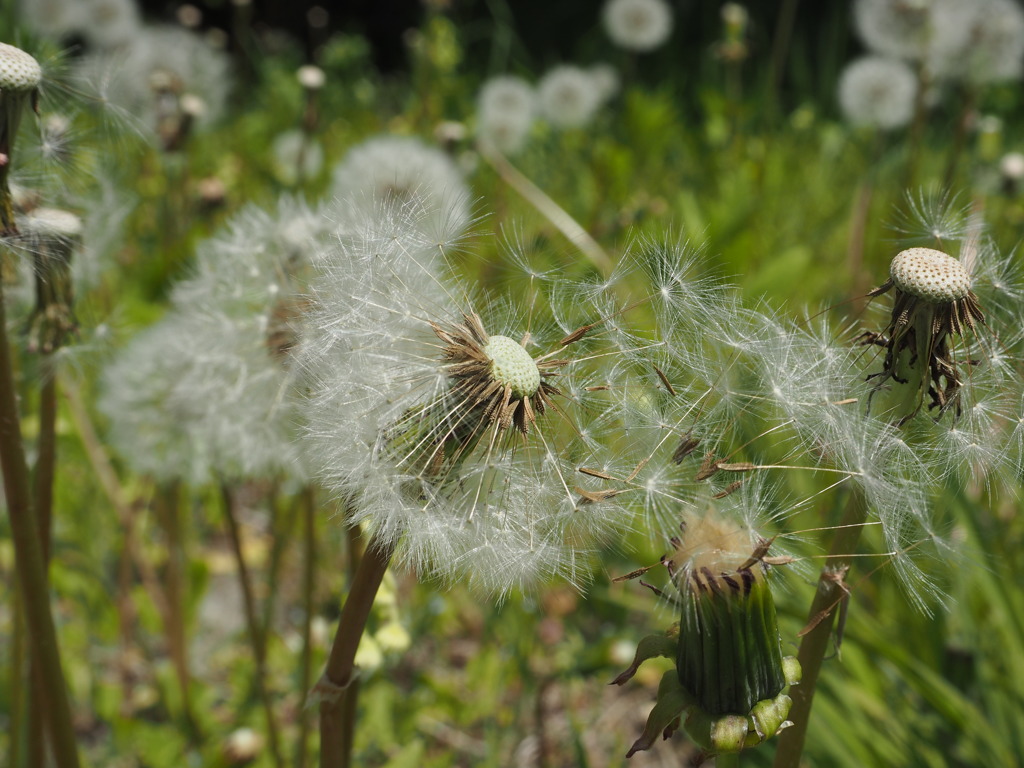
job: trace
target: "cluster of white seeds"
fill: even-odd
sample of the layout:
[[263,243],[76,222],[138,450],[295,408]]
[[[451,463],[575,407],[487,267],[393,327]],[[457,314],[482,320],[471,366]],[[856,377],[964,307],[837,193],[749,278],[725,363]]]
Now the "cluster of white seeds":
[[898,289],[928,302],[946,303],[965,299],[970,292],[971,279],[968,273],[958,260],[940,251],[919,247],[903,250],[893,259],[890,269],[891,278]]
[[536,363],[523,346],[511,338],[499,335],[490,336],[488,344],[483,348],[483,352],[492,362],[491,375],[494,380],[506,386],[511,386],[514,396],[521,398],[531,397],[537,392],[541,381],[541,375]]
[[40,66],[34,58],[20,49],[4,43],[0,43],[0,89],[15,91],[28,91],[38,87],[42,75]]

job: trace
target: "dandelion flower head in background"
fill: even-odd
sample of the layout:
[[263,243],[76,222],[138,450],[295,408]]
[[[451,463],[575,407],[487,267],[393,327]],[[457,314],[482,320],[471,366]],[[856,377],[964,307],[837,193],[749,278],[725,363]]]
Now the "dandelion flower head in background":
[[376,543],[397,545],[397,558],[423,575],[448,580],[464,578],[481,590],[499,596],[560,574],[574,582],[584,581],[595,542],[622,528],[624,512],[615,494],[589,491],[593,478],[577,472],[579,467],[605,467],[616,458],[605,456],[613,428],[607,396],[625,340],[604,319],[615,313],[614,301],[599,290],[590,292],[591,301],[578,302],[579,287],[538,272],[528,272],[523,293],[508,301],[478,296],[450,269],[448,248],[423,240],[413,211],[405,207],[346,233],[318,265],[306,361],[312,392],[305,420],[321,481],[349,501],[353,523],[367,523]]
[[973,85],[1020,79],[1024,71],[1024,10],[1016,0],[973,0],[967,4],[955,0],[938,0],[934,11],[928,62],[930,73],[937,78],[964,81]]
[[223,113],[231,86],[230,63],[227,53],[193,32],[180,27],[146,25],[139,28],[127,44],[85,56],[78,65],[76,75],[94,94],[97,101],[114,109],[143,131],[160,133],[167,122],[185,119],[199,126],[215,122]]
[[552,68],[541,79],[538,85],[538,93],[542,115],[556,128],[580,128],[589,124],[602,104],[602,92],[591,73],[579,67],[571,65],[563,65]]
[[928,55],[934,11],[934,0],[854,0],[853,13],[856,31],[864,44],[874,53],[884,57],[920,61]]
[[420,225],[442,234],[452,228],[461,232],[469,225],[471,218],[469,190],[462,173],[450,157],[440,149],[427,144],[419,138],[406,136],[377,136],[353,147],[333,170],[331,195],[344,201],[343,216],[353,210],[360,211],[371,217],[375,216],[381,201],[393,201],[399,209],[405,204],[418,211],[426,211],[428,215],[420,217]]
[[845,117],[854,125],[887,129],[894,129],[906,125],[912,117],[915,97],[918,85],[916,76],[907,65],[897,60],[871,56],[860,58],[847,65],[840,77],[838,89],[839,103]]
[[505,154],[513,154],[521,150],[535,121],[537,110],[537,98],[533,87],[523,79],[515,76],[505,75],[492,78],[484,83],[477,97],[477,131],[481,140],[488,142]]
[[610,0],[605,5],[602,12],[602,20],[606,31],[612,42],[623,49],[639,52],[649,52],[664,44],[672,33],[673,21],[672,12],[668,4],[662,0]]
[[254,206],[241,210],[219,234],[199,245],[194,273],[174,288],[172,310],[164,320],[137,336],[105,371],[101,407],[111,424],[111,438],[120,455],[137,471],[162,480],[181,479],[196,485],[211,480],[270,476],[300,480],[305,476],[295,432],[298,421],[292,389],[298,371],[292,360],[298,349],[305,302],[304,274],[331,222],[297,198],[283,198],[271,214]]

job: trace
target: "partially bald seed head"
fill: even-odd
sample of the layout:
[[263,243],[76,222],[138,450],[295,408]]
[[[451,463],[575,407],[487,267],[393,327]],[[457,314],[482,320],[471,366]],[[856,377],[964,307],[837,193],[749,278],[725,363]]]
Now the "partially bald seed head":
[[35,58],[20,49],[8,44],[0,43],[0,90],[19,92],[30,91],[38,87],[42,76],[41,68]]
[[901,251],[893,260],[890,267],[890,274],[894,285],[900,290],[927,302],[936,303],[949,303],[966,298],[970,293],[971,281],[968,273],[958,260],[940,251],[921,247]]

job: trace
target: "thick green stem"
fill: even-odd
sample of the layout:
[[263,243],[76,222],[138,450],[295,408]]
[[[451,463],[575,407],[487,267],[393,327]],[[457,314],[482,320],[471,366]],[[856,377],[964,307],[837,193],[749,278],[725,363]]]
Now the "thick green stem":
[[244,608],[255,665],[255,684],[264,711],[267,727],[268,745],[276,768],[285,768],[281,752],[277,724],[272,702],[267,685],[266,644],[258,616],[248,568],[243,549],[240,529],[235,512],[233,494],[228,486],[222,484],[221,489],[224,512],[243,595]]
[[801,684],[792,687],[789,694],[793,701],[788,718],[794,724],[780,733],[773,768],[798,768],[803,750],[817,681],[832,632],[837,606],[844,593],[835,576],[851,563],[842,556],[852,555],[860,538],[867,515],[865,500],[859,491],[854,491],[849,498],[830,550],[829,564],[822,570],[815,595],[808,614],[808,623],[814,625],[803,637],[797,657],[802,669]]
[[16,568],[32,645],[37,660],[50,731],[53,758],[58,768],[77,768],[79,763],[69,701],[62,668],[57,637],[51,610],[43,555],[32,500],[31,490],[18,413],[13,373],[6,331],[6,318],[3,294],[0,290],[0,460],[15,553]]
[[393,545],[371,544],[363,554],[344,606],[325,671],[315,690],[321,695],[320,714],[320,768],[347,768],[351,762],[351,742],[345,738],[346,724],[344,715],[346,710],[354,712],[354,701],[343,695],[353,681],[355,656],[377,593],[394,552]]
[[715,759],[715,768],[739,768],[740,764],[740,753],[738,752],[718,754]]

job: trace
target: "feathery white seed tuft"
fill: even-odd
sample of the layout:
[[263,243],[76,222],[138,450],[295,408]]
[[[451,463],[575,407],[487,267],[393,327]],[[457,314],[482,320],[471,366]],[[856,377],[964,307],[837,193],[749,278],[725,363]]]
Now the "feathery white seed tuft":
[[891,278],[898,289],[928,302],[939,303],[947,303],[966,298],[970,292],[971,280],[967,270],[954,258],[940,251],[922,247],[903,250],[893,259],[890,269]]

